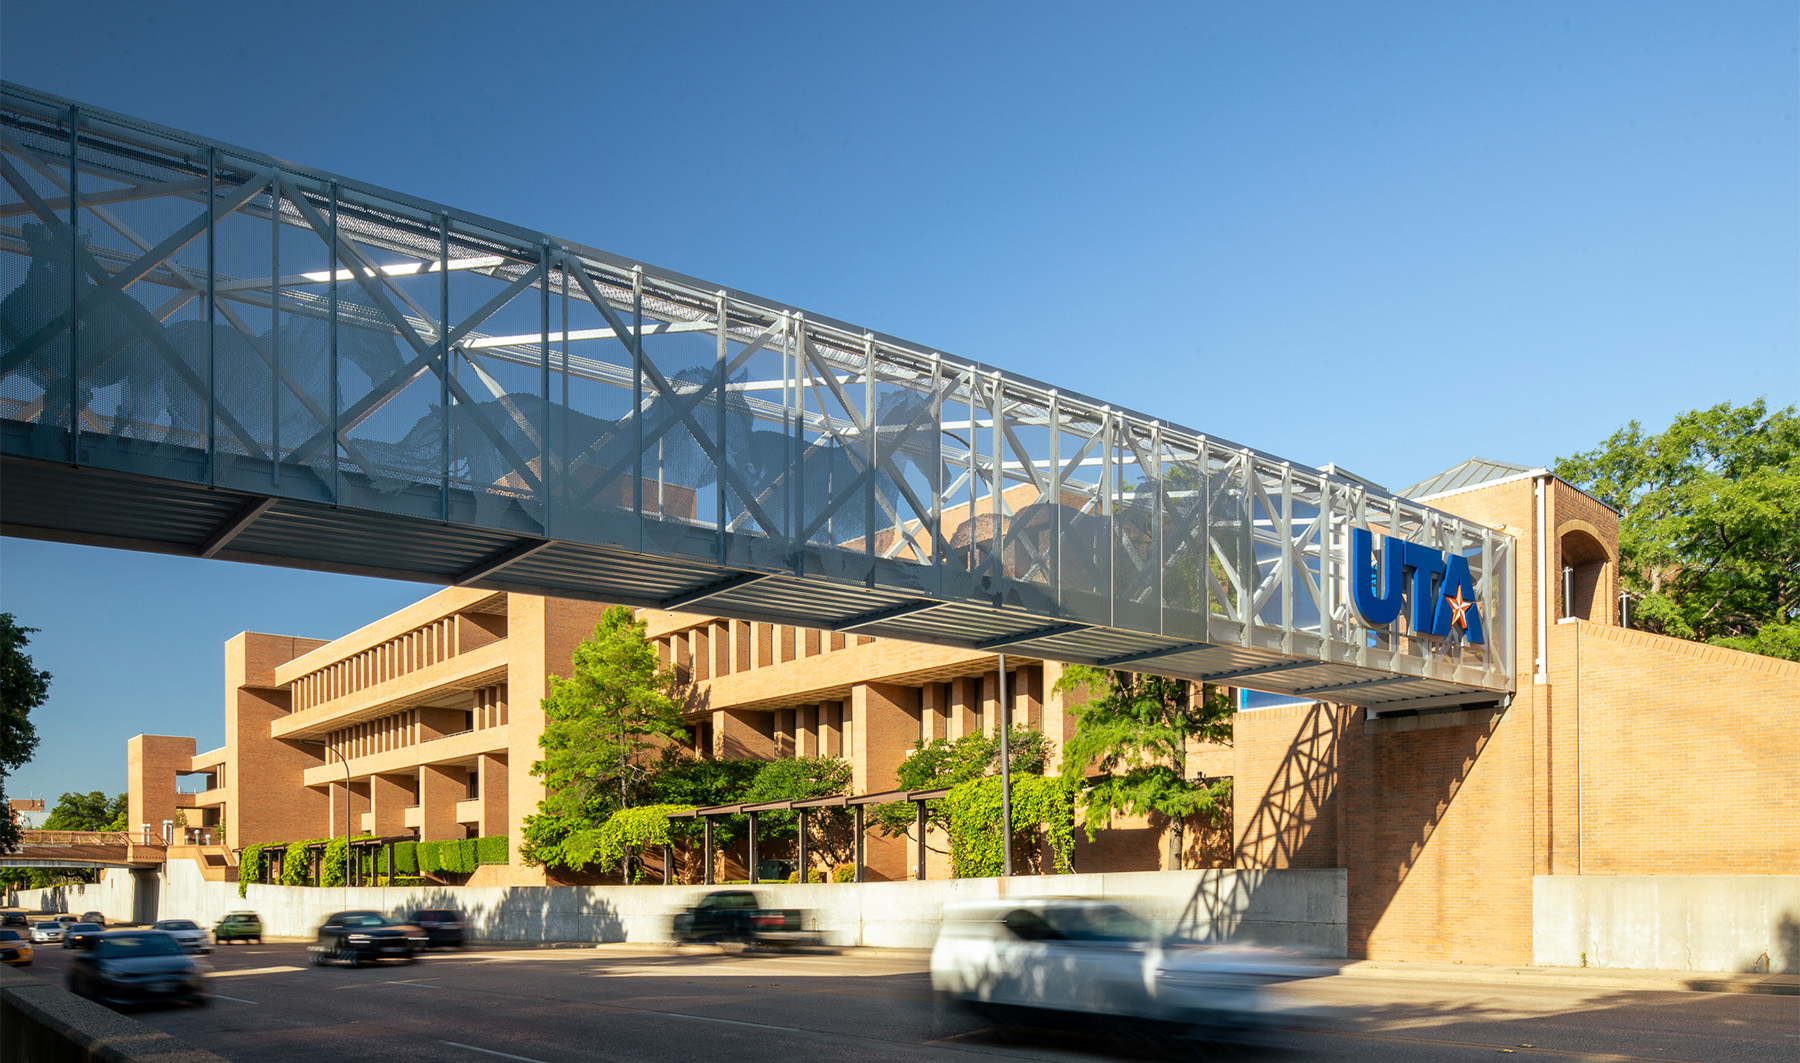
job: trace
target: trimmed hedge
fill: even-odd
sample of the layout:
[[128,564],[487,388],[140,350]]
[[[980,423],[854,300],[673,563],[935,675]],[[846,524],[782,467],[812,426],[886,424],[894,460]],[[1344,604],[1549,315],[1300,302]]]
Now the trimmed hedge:
[[508,837],[504,835],[474,838],[478,864],[505,864],[509,862],[509,854]]
[[417,854],[417,843],[408,841],[394,844],[394,867],[397,875],[416,875],[419,871],[419,864]]

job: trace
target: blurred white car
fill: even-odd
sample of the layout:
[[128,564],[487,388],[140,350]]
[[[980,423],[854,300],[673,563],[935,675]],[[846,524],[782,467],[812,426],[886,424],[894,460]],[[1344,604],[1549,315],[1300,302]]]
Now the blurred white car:
[[184,951],[191,952],[207,953],[211,951],[212,943],[208,932],[193,921],[185,919],[167,919],[153,923],[151,929],[167,932],[176,939]]
[[56,921],[45,920],[33,924],[31,931],[31,940],[35,943],[60,943],[66,924]]
[[933,992],[997,1019],[1037,1013],[1068,1013],[1227,1030],[1261,1027],[1280,1015],[1302,1016],[1288,1001],[1266,991],[1272,985],[1319,974],[1279,951],[1239,945],[1210,945],[1162,939],[1143,918],[1114,903],[1086,899],[1036,898],[946,906],[930,965]]

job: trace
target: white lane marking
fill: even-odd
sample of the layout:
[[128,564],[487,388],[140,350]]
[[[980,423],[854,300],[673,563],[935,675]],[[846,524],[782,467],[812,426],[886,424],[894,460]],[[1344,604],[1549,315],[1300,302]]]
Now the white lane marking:
[[441,1043],[455,1047],[509,1059],[523,1061],[523,1063],[545,1063],[545,1061],[532,1058],[450,1041],[442,1040]]
[[723,1024],[797,1033],[812,1033],[816,1032],[793,1027],[727,1019],[723,1018],[703,1016],[682,1013],[650,1012],[655,1014]]
[[211,996],[215,999],[225,1000],[257,1006],[258,1002],[253,1001],[221,994],[215,993]]
[[214,970],[209,972],[209,978],[221,978],[300,971],[306,969],[298,966],[276,966],[262,968],[227,970]]

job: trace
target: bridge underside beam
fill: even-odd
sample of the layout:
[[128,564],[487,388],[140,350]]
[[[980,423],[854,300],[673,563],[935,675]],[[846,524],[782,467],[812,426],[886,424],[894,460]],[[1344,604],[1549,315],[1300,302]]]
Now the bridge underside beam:
[[[436,525],[280,498],[261,508],[259,519],[214,556],[219,559],[440,584],[450,583],[655,608],[690,597],[710,612],[750,620],[832,629],[956,647],[1004,646],[1017,655],[1110,666],[1129,660],[1136,670],[1189,678],[1243,677],[1260,689],[1289,694],[1328,685],[1352,688],[1371,679],[1369,671],[1323,661],[1297,660],[1263,648],[1189,642],[1141,632],[1086,625],[1045,625],[1032,613],[989,605],[934,600],[894,588],[831,584],[790,574],[762,574],[755,578],[706,562],[563,542],[539,543],[487,577],[466,581],[466,573],[498,554],[516,548],[516,537],[503,532]],[[6,488],[4,535],[189,556],[197,556],[220,523],[244,508],[247,499],[233,492],[21,459],[0,459],[0,481]],[[1419,698],[1436,704],[1493,701],[1496,694],[1440,679],[1386,676],[1368,705],[1400,708]]]

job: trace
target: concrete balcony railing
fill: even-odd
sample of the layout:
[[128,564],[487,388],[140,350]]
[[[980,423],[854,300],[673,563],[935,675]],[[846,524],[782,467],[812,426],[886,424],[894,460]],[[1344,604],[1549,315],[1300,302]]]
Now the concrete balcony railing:
[[403,821],[403,826],[407,828],[417,828],[422,830],[424,825],[424,815],[422,806],[414,805],[405,809]]
[[482,803],[481,799],[471,799],[457,802],[455,808],[456,823],[460,824],[479,823],[481,819]]
[[381,717],[404,707],[431,703],[437,695],[454,690],[474,690],[504,681],[508,664],[508,645],[504,639],[394,678],[373,684],[318,705],[274,720],[270,728],[273,738],[322,739],[335,729]]

